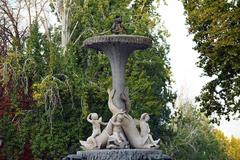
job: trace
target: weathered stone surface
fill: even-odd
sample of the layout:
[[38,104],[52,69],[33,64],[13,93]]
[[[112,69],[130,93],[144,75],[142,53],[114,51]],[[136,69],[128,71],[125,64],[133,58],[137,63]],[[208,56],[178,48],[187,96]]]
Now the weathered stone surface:
[[83,42],[83,46],[89,48],[91,48],[102,51],[102,47],[106,48],[105,47],[106,45],[121,44],[126,48],[134,48],[134,50],[143,50],[150,47],[152,45],[152,41],[150,38],[142,36],[134,35],[102,35],[104,36],[99,36],[91,37],[87,39]]
[[102,36],[90,37],[83,42],[83,46],[89,48],[94,48],[92,49],[103,51],[104,54],[106,54],[109,60],[111,65],[112,75],[112,88],[116,91],[114,95],[113,100],[114,103],[120,110],[127,111],[126,105],[122,99],[121,98],[121,94],[123,94],[125,89],[124,83],[125,79],[125,66],[127,62],[127,60],[130,54],[134,52],[134,50],[143,50],[151,46],[152,45],[152,41],[150,38],[136,35],[104,35]]
[[170,160],[172,159],[165,155],[164,155],[161,150],[143,149],[130,149],[110,150],[104,149],[106,150],[100,150],[82,151],[78,151],[76,155],[70,155],[64,160]]

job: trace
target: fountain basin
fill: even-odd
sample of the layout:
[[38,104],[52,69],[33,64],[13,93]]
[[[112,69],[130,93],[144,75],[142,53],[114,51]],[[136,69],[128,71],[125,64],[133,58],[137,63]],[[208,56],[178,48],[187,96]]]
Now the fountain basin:
[[92,48],[99,51],[104,51],[104,48],[106,48],[106,45],[123,45],[124,48],[132,49],[137,50],[143,50],[150,47],[152,45],[152,41],[150,38],[142,36],[134,35],[105,35],[103,36],[99,36],[91,37],[87,39],[83,42],[83,46],[87,47],[88,48]]

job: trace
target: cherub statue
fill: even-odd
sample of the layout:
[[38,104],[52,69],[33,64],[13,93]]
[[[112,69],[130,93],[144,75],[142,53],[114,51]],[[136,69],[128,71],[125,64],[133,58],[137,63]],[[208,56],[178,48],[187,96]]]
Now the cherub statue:
[[148,123],[147,122],[149,121],[150,117],[147,113],[143,113],[141,116],[140,121],[139,121],[141,133],[140,133],[143,138],[144,138],[146,144],[147,143],[151,143],[153,146],[158,147],[157,143],[158,144],[159,143],[160,139],[156,140],[157,141],[154,141],[151,134],[150,133],[150,128]]
[[110,121],[113,125],[113,136],[116,137],[117,141],[120,142],[126,141],[126,139],[123,133],[122,126],[121,128],[122,122],[122,121],[124,117],[122,114],[119,114],[115,116],[113,120],[111,119]]
[[90,137],[94,138],[99,135],[101,134],[101,124],[103,125],[107,125],[107,123],[102,122],[102,118],[101,116],[98,120],[98,114],[96,113],[90,113],[87,118],[87,121],[91,123],[92,123],[92,129],[93,127],[92,134]]
[[122,127],[121,127],[123,119],[124,119],[124,115],[123,114],[125,113],[119,113],[115,115],[111,118],[113,119],[110,119],[110,124],[111,122],[113,126],[112,131],[113,131],[109,138],[107,148],[129,148],[128,142],[123,131]]
[[122,21],[121,16],[118,16],[118,14],[115,18],[114,22],[111,28],[112,33],[115,34],[125,34],[125,30],[123,26],[122,25]]

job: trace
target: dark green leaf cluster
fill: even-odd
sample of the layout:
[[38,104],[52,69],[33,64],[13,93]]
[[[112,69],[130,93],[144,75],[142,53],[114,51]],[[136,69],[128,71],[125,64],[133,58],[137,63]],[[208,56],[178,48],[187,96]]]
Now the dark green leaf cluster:
[[6,158],[10,160],[18,159],[19,155],[21,152],[23,148],[24,140],[22,136],[17,132],[17,127],[16,129],[13,123],[12,125],[12,119],[8,116],[4,115],[0,120],[0,131],[1,135],[3,138],[3,143],[4,147],[1,148],[0,153],[2,155]]

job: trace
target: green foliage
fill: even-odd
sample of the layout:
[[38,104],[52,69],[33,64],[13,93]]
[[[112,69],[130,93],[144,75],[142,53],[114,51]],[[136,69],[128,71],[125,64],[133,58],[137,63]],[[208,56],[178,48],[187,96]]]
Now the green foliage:
[[232,1],[222,0],[185,0],[183,2],[187,19],[187,23],[189,26],[189,32],[195,34],[193,39],[196,44],[195,49],[200,53],[198,65],[199,67],[203,68],[205,75],[213,79],[205,85],[198,99],[201,103],[202,109],[208,116],[212,116],[215,123],[217,119],[216,115],[225,115],[228,120],[230,119],[230,115],[238,113],[240,110],[240,102],[239,98],[240,92],[240,55],[239,57],[240,49],[240,20],[239,22],[240,14],[240,1],[230,0]]
[[231,159],[236,160],[240,159],[240,152],[239,154],[240,146],[240,139],[233,136],[232,136],[230,140],[229,147],[227,148],[229,157],[231,157]]
[[214,130],[214,134],[217,139],[221,144],[221,145],[224,150],[224,152],[228,155],[229,159],[230,160],[236,160],[240,159],[240,152],[239,154],[240,146],[240,139],[236,137],[232,136],[231,138],[226,137],[222,131],[218,130]]
[[7,159],[10,160],[14,160],[18,159],[21,152],[24,144],[24,140],[22,136],[21,138],[21,135],[17,134],[17,128],[13,125],[12,120],[9,116],[5,115],[0,119],[0,132],[2,137],[3,135],[4,141],[4,146],[5,147],[1,148],[2,155]]
[[168,65],[164,65],[164,59],[163,55],[154,49],[150,49],[147,53],[137,53],[129,59],[129,63],[127,67],[127,85],[130,89],[130,97],[132,104],[132,109],[130,113],[138,118],[141,114],[146,112],[150,114],[151,118],[151,122],[150,122],[153,134],[158,137],[160,134],[163,140],[167,136],[166,125],[169,119],[170,110],[166,104],[172,101],[173,96],[168,87],[169,87],[170,78],[164,75],[170,75]]
[[130,5],[132,1],[120,0],[82,1],[74,0],[70,7],[70,23],[69,30],[73,31],[70,42],[63,54],[63,51],[60,46],[60,32],[56,27],[54,32],[50,30],[50,34],[51,40],[39,32],[39,27],[37,21],[32,24],[31,32],[27,38],[23,52],[19,53],[20,57],[10,61],[19,61],[15,64],[21,66],[16,69],[19,73],[16,80],[24,76],[28,83],[28,96],[33,98],[34,102],[31,105],[30,110],[26,110],[19,108],[23,114],[19,115],[18,134],[29,140],[33,154],[36,159],[59,159],[80,149],[79,143],[79,139],[86,139],[90,134],[91,126],[86,120],[87,115],[91,112],[96,112],[107,121],[112,116],[107,106],[108,97],[107,92],[107,88],[111,87],[111,72],[109,62],[104,54],[91,50],[82,47],[82,43],[86,38],[97,35],[110,34],[110,29],[116,15],[121,15],[123,19],[123,24],[126,29],[128,34],[133,34],[144,35],[152,38],[154,43],[152,48],[146,51],[139,52],[130,57],[126,69],[127,85],[130,91],[130,98],[132,102],[132,110],[130,114],[137,119],[144,112],[148,112],[151,116],[151,126],[154,136],[166,139],[169,132],[167,132],[166,125],[169,120],[170,111],[166,105],[173,102],[174,95],[171,91],[171,74],[167,56],[169,47],[164,40],[167,34],[161,26],[157,25],[160,21],[159,16],[155,11],[154,0],[136,1]]
[[223,146],[218,140],[213,133],[213,128],[209,124],[209,120],[194,107],[191,102],[181,99],[179,104],[177,107],[177,111],[175,116],[172,120],[170,126],[173,130],[173,136],[169,140],[163,147],[169,155],[171,155],[174,159],[181,160],[194,160],[192,159],[201,160],[227,160],[228,158],[224,150]]
[[[32,149],[34,157],[37,159],[45,157],[45,158],[56,159],[63,158],[65,155],[76,152],[76,149],[79,149],[79,145],[78,140],[83,134],[82,129],[80,118],[79,108],[75,109],[70,110],[63,112],[56,112],[53,121],[52,126],[49,125],[49,115],[45,112],[40,110],[33,112],[29,113],[24,119],[21,124],[21,134],[31,139]],[[71,115],[72,117],[68,116]]]

